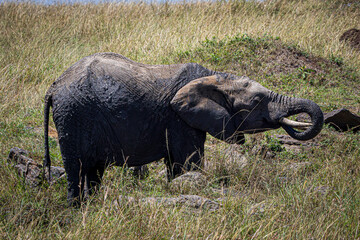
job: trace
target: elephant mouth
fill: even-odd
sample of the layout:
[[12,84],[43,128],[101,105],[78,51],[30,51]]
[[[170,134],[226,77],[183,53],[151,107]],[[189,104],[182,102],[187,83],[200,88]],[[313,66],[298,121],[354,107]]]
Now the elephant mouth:
[[249,129],[238,131],[244,134],[253,134],[262,132],[275,129],[282,127],[286,130],[288,130],[292,132],[299,132],[296,130],[305,131],[312,127],[313,125],[312,123],[304,122],[297,121],[291,120],[285,117],[281,117],[280,120],[275,121],[271,121],[265,118],[257,122],[261,122],[258,125],[262,124],[265,127],[259,128],[253,128],[249,127]]
[[[282,125],[278,122],[280,121],[273,121],[269,120],[266,118],[262,118],[262,119],[257,121],[253,121],[252,124],[255,126],[246,126],[244,130],[238,131],[244,134],[254,134],[279,128]],[[263,126],[261,127],[258,126]]]

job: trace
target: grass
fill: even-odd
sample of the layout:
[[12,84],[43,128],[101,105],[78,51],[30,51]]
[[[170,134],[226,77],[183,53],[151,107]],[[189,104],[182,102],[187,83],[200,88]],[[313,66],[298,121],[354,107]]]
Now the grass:
[[[359,227],[360,203],[359,133],[338,133],[327,126],[317,138],[317,146],[295,152],[286,150],[270,135],[281,132],[281,130],[247,137],[247,144],[240,146],[228,145],[209,137],[206,143],[205,161],[210,164],[203,171],[208,183],[203,187],[174,190],[159,173],[165,166],[161,163],[150,164],[150,177],[140,181],[134,178],[124,169],[115,167],[106,171],[104,182],[98,194],[79,209],[66,208],[66,180],[48,187],[29,188],[6,161],[10,148],[17,146],[29,151],[32,158],[41,162],[43,154],[42,117],[44,92],[59,75],[71,65],[83,57],[98,52],[117,52],[137,61],[152,64],[166,64],[193,61],[212,69],[251,77],[270,89],[283,94],[311,99],[318,103],[325,112],[344,106],[355,113],[360,114],[360,71],[359,53],[338,41],[341,34],[348,29],[360,25],[358,3],[347,5],[348,1],[277,1],[261,2],[239,1],[185,4],[85,4],[44,6],[28,3],[0,3],[0,238],[5,239],[216,239],[360,239]],[[218,211],[194,210],[179,206],[173,208],[137,203],[124,203],[117,207],[112,203],[121,195],[132,196],[138,199],[148,196],[176,196],[180,194],[195,194],[214,200],[222,198],[222,205]],[[62,166],[60,151],[55,139],[50,140],[52,164]],[[248,163],[240,169],[237,161],[239,154],[245,154]],[[289,166],[305,163],[295,170]],[[213,190],[227,188],[226,194]],[[260,148],[264,151],[257,152],[253,149]]]

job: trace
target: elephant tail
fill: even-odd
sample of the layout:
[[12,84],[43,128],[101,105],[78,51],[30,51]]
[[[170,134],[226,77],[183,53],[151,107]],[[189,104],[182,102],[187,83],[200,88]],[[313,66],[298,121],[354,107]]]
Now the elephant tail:
[[52,97],[51,95],[47,95],[45,96],[44,111],[44,139],[45,155],[43,163],[43,175],[45,180],[45,170],[47,167],[48,171],[48,180],[50,183],[51,177],[51,170],[50,172],[51,162],[49,148],[48,130],[49,126],[49,114],[50,108],[52,105]]

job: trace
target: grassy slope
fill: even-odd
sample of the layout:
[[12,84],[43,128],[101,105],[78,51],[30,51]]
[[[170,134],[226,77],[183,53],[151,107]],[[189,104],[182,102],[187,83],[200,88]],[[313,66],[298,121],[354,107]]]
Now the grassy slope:
[[[47,189],[28,189],[5,162],[10,147],[18,146],[30,151],[33,158],[41,160],[43,154],[42,119],[42,99],[47,88],[67,67],[81,58],[96,52],[108,51],[120,53],[137,61],[154,64],[194,61],[214,69],[249,75],[276,92],[313,99],[326,111],[341,107],[348,107],[359,114],[359,75],[360,63],[359,54],[338,42],[339,36],[346,30],[360,25],[359,8],[356,4],[346,7],[339,1],[277,1],[264,4],[245,2],[181,5],[78,5],[40,6],[29,4],[0,4],[0,11],[0,203],[0,236],[6,238],[85,238],[96,239],[100,238],[131,239],[135,236],[142,239],[197,238],[223,239],[261,237],[276,238],[359,238],[359,162],[360,156],[358,135],[350,133],[338,134],[327,128],[320,134],[320,146],[296,154],[282,151],[270,160],[249,153],[249,165],[241,170],[227,161],[229,148],[235,148],[211,139],[207,142],[206,160],[215,164],[205,172],[210,183],[202,189],[184,189],[179,192],[201,195],[213,199],[224,196],[212,192],[211,188],[224,186],[235,192],[244,193],[240,198],[227,194],[222,208],[216,212],[201,211],[194,213],[180,207],[173,209],[137,204],[128,204],[116,209],[110,204],[120,193],[137,197],[178,195],[157,173],[163,165],[153,165],[148,180],[135,181],[118,167],[106,172],[103,187],[91,203],[78,210],[65,208],[66,183],[62,182]],[[318,66],[304,65],[279,72],[272,64],[274,53],[282,49],[289,49],[309,59],[313,56],[322,57]],[[266,134],[262,134],[235,150],[247,153],[258,142],[270,148],[278,145]],[[56,141],[51,140],[51,152],[54,165],[61,165],[61,157]],[[288,164],[307,161],[314,164],[295,172],[286,171]],[[320,187],[327,189],[324,194],[315,190]]]

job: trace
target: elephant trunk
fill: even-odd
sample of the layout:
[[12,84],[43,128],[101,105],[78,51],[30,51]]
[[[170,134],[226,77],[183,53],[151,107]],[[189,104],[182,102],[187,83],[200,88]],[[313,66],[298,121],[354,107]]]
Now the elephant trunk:
[[[297,98],[286,97],[281,95],[277,95],[276,98],[279,103],[286,109],[285,112],[286,115],[280,118],[279,122],[284,129],[289,135],[295,139],[305,141],[314,138],[321,130],[323,125],[324,119],[323,114],[320,108],[317,104],[310,100],[305,99]],[[306,123],[294,121],[284,118],[293,115],[300,113],[305,113],[309,115],[311,119],[311,123]],[[304,131],[300,132],[295,130],[294,128],[305,129]]]

